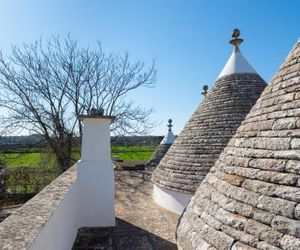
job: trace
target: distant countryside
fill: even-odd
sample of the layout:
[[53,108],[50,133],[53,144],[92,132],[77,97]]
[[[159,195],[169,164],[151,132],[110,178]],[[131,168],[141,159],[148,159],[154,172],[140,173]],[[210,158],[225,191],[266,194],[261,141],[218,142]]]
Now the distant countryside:
[[[42,165],[43,161],[47,160],[47,165],[50,166],[55,167],[56,164],[54,155],[48,152],[46,152],[45,148],[38,148],[30,148],[24,152],[24,148],[9,151],[1,152],[1,162],[5,164],[8,168],[27,167],[38,167]],[[131,161],[140,160],[147,161],[155,150],[155,146],[112,146],[111,153],[112,157],[117,157],[121,160],[126,161]],[[80,159],[80,149],[73,150],[72,159],[75,162]]]

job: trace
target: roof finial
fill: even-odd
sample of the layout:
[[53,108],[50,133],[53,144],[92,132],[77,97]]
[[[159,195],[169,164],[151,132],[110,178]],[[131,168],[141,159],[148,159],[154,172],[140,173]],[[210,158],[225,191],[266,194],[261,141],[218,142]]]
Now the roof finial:
[[208,91],[208,85],[204,85],[203,88],[203,92],[201,94],[205,96],[207,95]]
[[240,35],[240,30],[236,28],[232,31],[232,38],[234,38],[230,40],[230,42],[233,46],[238,47],[243,41],[243,39],[237,37],[241,36]]
[[167,127],[169,128],[168,131],[171,131],[172,126],[173,127],[172,123],[172,119],[170,119],[169,118]]

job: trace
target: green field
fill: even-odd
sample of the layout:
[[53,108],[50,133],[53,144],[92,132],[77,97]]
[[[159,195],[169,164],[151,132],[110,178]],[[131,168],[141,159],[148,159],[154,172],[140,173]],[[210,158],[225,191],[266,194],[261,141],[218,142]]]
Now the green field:
[[24,166],[28,166],[33,167],[37,166],[38,162],[40,162],[42,158],[42,154],[44,153],[28,153],[24,154],[14,153],[5,153],[1,154],[2,161],[5,162],[6,165],[10,167]]
[[[21,154],[23,153],[1,153],[1,161],[5,163],[5,165],[12,168],[17,167],[37,167],[42,165],[46,165],[49,167],[53,167],[56,165],[54,155],[50,155],[46,153],[40,152],[42,153],[32,152]],[[42,163],[44,162],[45,164]]]
[[117,156],[122,160],[130,161],[131,160],[149,160],[151,156],[155,149],[155,147],[147,146],[132,146],[128,147],[120,146],[115,146],[113,147],[112,148],[112,156]]
[[[23,166],[36,167],[40,166],[43,161],[51,166],[55,166],[55,161],[54,157],[44,152],[40,152],[36,149],[25,153],[16,152],[2,153],[0,155],[2,161],[9,167],[16,167]],[[111,152],[112,157],[117,156],[122,160],[130,161],[131,160],[148,160],[154,151],[156,147],[144,146],[127,146],[129,147],[121,146],[113,146]],[[80,157],[78,151],[74,151],[72,158],[75,163]]]
[[[4,152],[0,153],[0,159],[10,170],[7,180],[7,189],[9,193],[23,193],[38,192],[56,178],[59,174],[59,169],[58,171],[54,155],[49,153],[45,153],[44,148],[27,150],[26,153],[22,153],[21,149],[13,152]],[[156,147],[144,146],[114,146],[111,150],[112,157],[118,156],[119,159],[127,161],[148,160],[154,151]],[[74,164],[80,157],[79,151],[74,150],[72,158]]]

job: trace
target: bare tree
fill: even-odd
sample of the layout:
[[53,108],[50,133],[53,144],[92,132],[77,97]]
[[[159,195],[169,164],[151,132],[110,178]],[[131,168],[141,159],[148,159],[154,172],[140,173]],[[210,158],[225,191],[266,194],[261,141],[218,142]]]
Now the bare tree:
[[145,65],[139,61],[131,63],[128,54],[122,56],[104,53],[99,42],[96,49],[80,48],[75,40],[69,37],[63,40],[57,37],[53,37],[45,42],[41,39],[32,44],[26,44],[20,47],[13,46],[10,56],[5,56],[1,51],[0,56],[0,107],[7,110],[1,118],[2,129],[19,130],[28,130],[43,136],[55,154],[60,168],[64,171],[71,165],[72,139],[77,133],[80,137],[82,133],[82,125],[78,118],[80,114],[89,113],[92,107],[103,108],[106,115],[113,115],[117,117],[112,127],[113,132],[121,134],[138,134],[145,133],[154,125],[150,119],[152,109],[144,109],[127,100],[127,94],[140,87],[153,87],[156,79],[156,71],[154,62],[149,69],[145,69]]

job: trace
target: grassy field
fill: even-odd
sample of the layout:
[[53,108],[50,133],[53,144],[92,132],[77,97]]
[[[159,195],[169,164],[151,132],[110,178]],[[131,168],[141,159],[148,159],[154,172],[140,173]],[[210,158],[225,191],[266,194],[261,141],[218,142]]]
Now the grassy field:
[[0,155],[2,163],[3,162],[9,167],[13,168],[22,166],[23,167],[37,167],[41,165],[48,165],[49,167],[53,167],[56,165],[54,155],[50,155],[47,153],[40,152],[42,153],[34,152],[23,153],[1,153]]
[[[59,171],[56,167],[57,165],[53,154],[45,153],[44,149],[34,149],[22,154],[21,150],[12,152],[5,152],[0,153],[1,162],[4,162],[10,171],[7,180],[7,191],[12,194],[19,193],[38,192],[52,181],[59,175]],[[154,151],[156,147],[142,146],[131,146],[127,147],[121,146],[114,146],[111,150],[112,157],[117,157],[122,160],[129,161],[144,160],[148,160]],[[80,157],[79,151],[74,150],[72,157],[74,164]]]
[[112,148],[112,157],[117,156],[122,160],[130,161],[131,160],[149,160],[151,156],[155,149],[155,147],[147,146],[133,146],[127,147],[119,146],[115,146],[113,147]]
[[5,162],[6,165],[10,167],[24,166],[28,166],[33,167],[37,166],[37,163],[41,161],[43,153],[28,153],[24,154],[14,153],[3,153],[5,154],[1,154],[2,161]]
[[[27,166],[30,167],[38,167],[42,161],[47,162],[50,166],[55,165],[55,161],[54,157],[49,156],[49,154],[42,152],[36,152],[39,150],[34,150],[23,154],[19,152],[0,153],[1,160],[9,167]],[[144,146],[131,146],[127,147],[123,146],[113,146],[111,152],[112,157],[118,156],[122,160],[130,161],[131,160],[148,160],[154,151],[156,147]],[[76,161],[80,158],[79,151],[74,151],[72,159]]]

